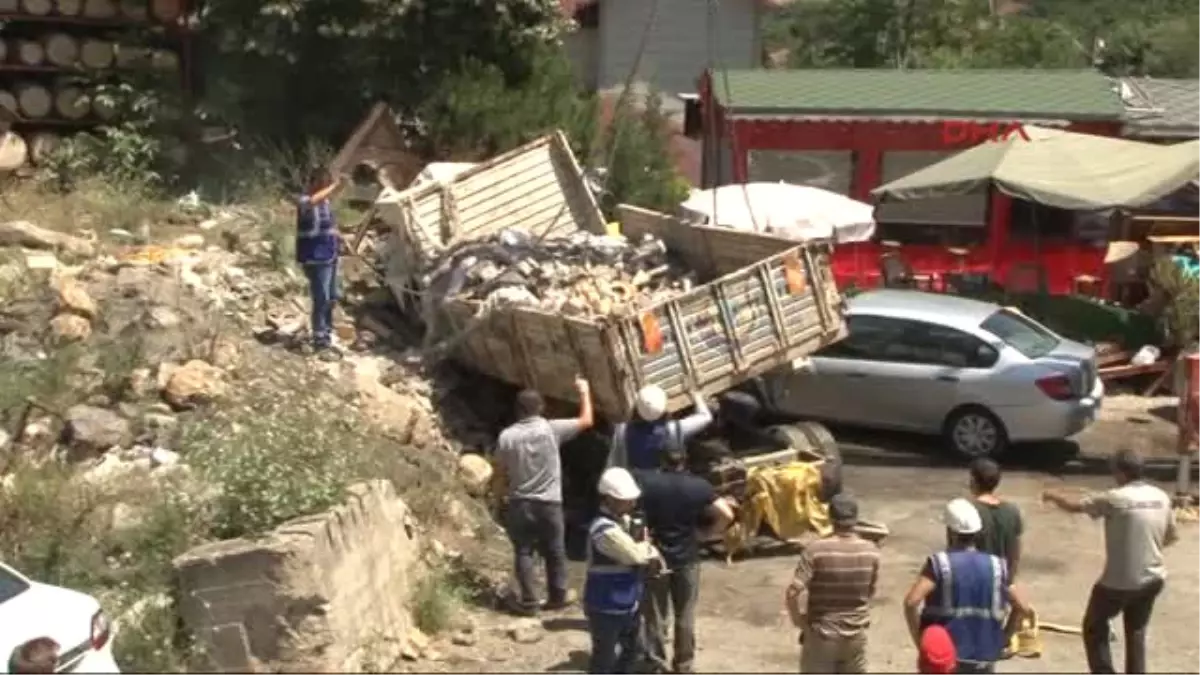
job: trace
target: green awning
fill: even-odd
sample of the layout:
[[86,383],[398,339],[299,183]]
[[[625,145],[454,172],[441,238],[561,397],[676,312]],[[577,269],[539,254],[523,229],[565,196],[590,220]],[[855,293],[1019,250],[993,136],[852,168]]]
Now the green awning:
[[1200,142],[1194,141],[1168,146],[1029,126],[1024,135],[1012,133],[1007,140],[983,143],[916,172],[876,188],[871,192],[878,202],[917,200],[976,193],[992,186],[1010,196],[1053,207],[1071,210],[1133,209],[1147,205],[1197,179],[1200,172]]

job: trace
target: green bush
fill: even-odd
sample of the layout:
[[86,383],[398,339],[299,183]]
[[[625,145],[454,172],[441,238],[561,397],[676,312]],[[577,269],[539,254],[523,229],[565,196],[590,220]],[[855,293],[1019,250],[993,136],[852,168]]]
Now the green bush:
[[421,631],[431,635],[439,633],[451,627],[455,617],[462,608],[467,595],[466,591],[458,582],[454,575],[442,570],[434,570],[424,576],[418,584],[412,597],[414,622]]

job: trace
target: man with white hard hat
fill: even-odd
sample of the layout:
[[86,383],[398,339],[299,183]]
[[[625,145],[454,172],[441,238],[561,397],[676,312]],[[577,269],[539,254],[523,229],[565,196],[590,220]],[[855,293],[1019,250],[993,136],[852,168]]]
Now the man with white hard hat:
[[639,390],[636,397],[634,418],[615,427],[608,465],[636,469],[658,469],[662,462],[662,454],[669,449],[683,450],[687,442],[708,427],[714,419],[712,413],[699,393],[692,392],[691,396],[695,409],[692,414],[679,421],[669,420],[666,416],[668,401],[667,393],[658,385],[646,385]]
[[[904,613],[914,645],[919,649],[923,628],[934,624],[944,626],[952,638],[957,655],[959,673],[992,673],[1022,618],[1032,615],[1032,610],[1020,593],[1014,589],[1004,559],[978,550],[975,541],[982,529],[982,520],[975,506],[967,499],[958,498],[947,503],[943,514],[948,545],[946,550],[930,555],[904,601]],[[1010,603],[1014,617],[1006,623]]]
[[632,532],[630,515],[642,493],[632,475],[624,468],[614,467],[603,472],[598,485],[598,491],[601,499],[600,512],[590,525],[588,535],[588,565],[584,596],[584,606],[592,643],[589,673],[629,673],[638,658],[638,611],[644,590],[644,576],[647,571],[656,572],[662,569],[662,558],[641,532]]

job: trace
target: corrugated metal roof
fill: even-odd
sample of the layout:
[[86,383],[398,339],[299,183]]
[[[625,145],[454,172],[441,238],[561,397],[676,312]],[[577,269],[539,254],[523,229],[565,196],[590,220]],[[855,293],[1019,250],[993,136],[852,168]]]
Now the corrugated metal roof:
[[1168,79],[1126,78],[1121,81],[1123,98],[1126,110],[1124,135],[1135,137],[1141,136],[1195,138],[1200,137],[1200,125],[1197,118],[1197,111],[1200,107],[1200,81],[1187,79]]
[[1059,118],[1075,120],[1120,120],[1124,110],[1116,88],[1106,76],[1091,70],[902,70],[880,69],[808,69],[804,70],[740,70],[714,73],[714,87],[719,102],[735,114],[812,114],[865,116],[873,113],[944,118],[950,116],[966,117]]

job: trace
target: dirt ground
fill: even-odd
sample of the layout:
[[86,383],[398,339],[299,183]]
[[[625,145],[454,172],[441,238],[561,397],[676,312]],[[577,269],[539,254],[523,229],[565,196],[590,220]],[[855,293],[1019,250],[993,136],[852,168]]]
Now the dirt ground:
[[[899,604],[925,556],[937,548],[943,535],[939,521],[941,504],[965,490],[964,470],[950,467],[903,467],[878,465],[846,467],[847,488],[860,497],[864,517],[885,523],[892,533],[885,542],[882,575],[870,637],[871,672],[913,672],[914,655]],[[794,567],[794,553],[777,552],[726,564],[714,560],[704,564],[700,611],[697,668],[703,672],[797,672],[798,662],[796,635],[783,614],[782,594]],[[1043,621],[1078,625],[1092,584],[1102,565],[1102,529],[1085,517],[1067,515],[1041,506],[1037,496],[1044,487],[1063,484],[1064,480],[1033,471],[1008,471],[1001,491],[1021,506],[1027,521],[1023,581]],[[586,668],[588,641],[581,615],[576,611],[545,618],[543,638],[533,644],[517,644],[504,633],[513,620],[491,614],[481,618],[479,642],[471,647],[447,647],[443,660],[436,664],[414,664],[429,669],[464,672],[580,672]],[[1153,672],[1197,672],[1200,627],[1197,525],[1186,524],[1181,542],[1166,553],[1170,577],[1150,627],[1149,662]],[[1081,642],[1077,636],[1044,633],[1045,654],[1039,659],[1016,659],[1000,664],[1000,672],[1080,672],[1087,669]],[[1106,477],[1078,476],[1065,479],[1068,485],[1097,489],[1109,485]],[[1114,656],[1120,664],[1121,642],[1114,644]]]

